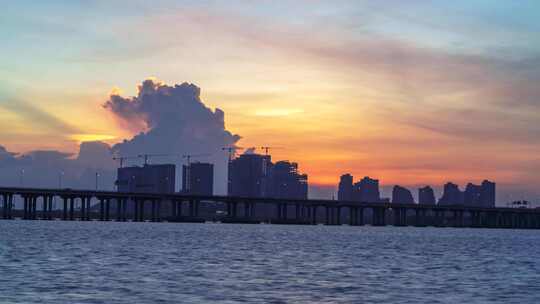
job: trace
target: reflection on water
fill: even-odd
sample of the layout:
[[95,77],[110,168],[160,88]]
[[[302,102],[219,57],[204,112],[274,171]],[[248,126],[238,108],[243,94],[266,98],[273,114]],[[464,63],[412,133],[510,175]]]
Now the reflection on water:
[[352,227],[198,224],[71,222],[46,222],[0,221],[0,303],[275,303],[540,303],[540,235],[539,231],[374,227]]

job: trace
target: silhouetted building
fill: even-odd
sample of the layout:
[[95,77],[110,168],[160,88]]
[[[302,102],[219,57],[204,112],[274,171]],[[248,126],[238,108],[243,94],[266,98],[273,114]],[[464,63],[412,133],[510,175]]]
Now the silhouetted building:
[[439,200],[438,204],[443,205],[462,205],[464,200],[463,197],[463,193],[459,190],[459,186],[450,182],[444,185],[443,195]]
[[271,173],[271,189],[268,194],[270,197],[292,199],[307,199],[308,195],[308,176],[305,174],[298,174],[298,164],[285,161],[278,161],[272,166]]
[[147,164],[141,167],[137,166],[118,168],[117,173],[117,179],[116,184],[119,192],[153,193],[175,193],[175,165],[171,164],[165,164],[149,165]]
[[464,197],[464,205],[471,206],[481,206],[480,196],[481,194],[482,187],[478,185],[475,185],[471,183],[468,183],[465,190],[463,195]]
[[338,200],[343,201],[352,201],[353,199],[353,176],[349,174],[345,174],[340,177],[340,180],[338,188]]
[[195,162],[183,166],[182,187],[182,192],[187,194],[202,195],[213,195],[213,190],[214,168],[213,164],[207,163]]
[[375,179],[372,179],[368,177],[364,177],[361,181],[358,182],[353,185],[353,195],[352,193],[353,200],[363,202],[380,202],[379,181]]
[[392,196],[392,203],[409,204],[415,204],[414,199],[410,191],[406,188],[397,185],[393,187]]
[[482,183],[481,188],[480,201],[483,207],[495,207],[496,199],[496,184],[485,179]]
[[419,197],[418,195],[419,200],[419,204],[424,205],[435,205],[436,201],[434,191],[430,186],[426,186],[422,188],[419,188]]
[[484,180],[481,185],[477,185],[470,183],[468,184],[464,193],[464,204],[468,206],[491,207],[495,207],[495,183],[485,180]]
[[229,162],[228,173],[228,196],[255,197],[267,197],[269,192],[271,164],[271,158],[269,155],[249,154],[243,154]]

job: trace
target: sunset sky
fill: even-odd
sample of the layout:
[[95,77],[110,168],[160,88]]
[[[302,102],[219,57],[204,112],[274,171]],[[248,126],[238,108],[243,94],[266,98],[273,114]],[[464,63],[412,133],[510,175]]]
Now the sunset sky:
[[314,184],[335,185],[342,173],[351,172],[357,179],[367,175],[378,178],[385,185],[401,184],[407,186],[430,184],[480,182],[485,178],[496,181],[508,199],[524,195],[533,200],[540,195],[540,1],[418,1],[177,1],[11,1],[0,9],[0,144],[13,152],[51,149],[76,153],[80,141],[101,139],[113,144],[142,131],[120,124],[103,106],[111,93],[127,97],[137,95],[137,85],[151,77],[169,85],[190,82],[201,88],[201,98],[208,107],[223,109],[226,129],[241,136],[240,146],[276,146],[272,158],[298,161]]

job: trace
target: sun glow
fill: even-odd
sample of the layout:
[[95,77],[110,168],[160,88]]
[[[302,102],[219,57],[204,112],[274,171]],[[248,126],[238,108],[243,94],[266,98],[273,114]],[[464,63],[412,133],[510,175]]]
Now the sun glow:
[[276,117],[282,116],[286,116],[303,113],[304,112],[302,109],[290,108],[292,109],[284,108],[276,108],[274,109],[262,109],[255,111],[255,116]]
[[70,139],[79,142],[102,141],[104,141],[116,139],[116,136],[103,134],[73,134],[69,136]]

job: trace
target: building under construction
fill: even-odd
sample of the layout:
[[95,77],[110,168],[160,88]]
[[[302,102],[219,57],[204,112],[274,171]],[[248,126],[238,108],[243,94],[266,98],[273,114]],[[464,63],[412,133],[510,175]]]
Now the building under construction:
[[228,195],[232,196],[249,197],[262,197],[277,198],[300,199],[307,199],[308,193],[308,175],[298,173],[298,164],[285,161],[280,161],[273,164],[270,155],[263,155],[252,153],[243,154],[229,162],[228,179]]
[[116,185],[119,192],[148,193],[175,193],[175,174],[176,168],[174,164],[146,164],[142,166],[135,166],[118,168]]
[[182,175],[182,192],[186,194],[201,195],[213,195],[214,168],[214,164],[208,163],[195,162],[183,166]]

